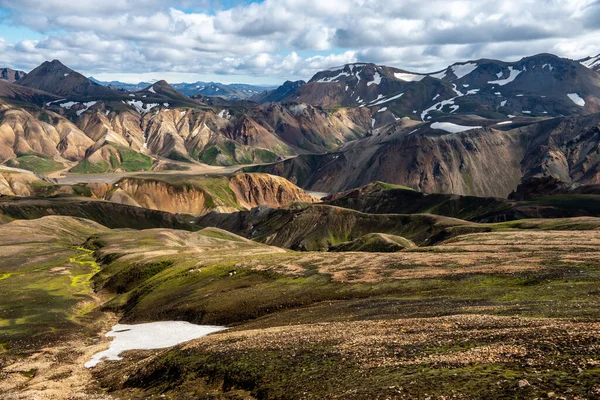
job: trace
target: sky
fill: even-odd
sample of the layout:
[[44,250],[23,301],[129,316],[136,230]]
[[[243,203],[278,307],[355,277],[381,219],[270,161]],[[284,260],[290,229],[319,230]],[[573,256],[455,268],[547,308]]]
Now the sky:
[[491,58],[514,61],[526,56],[544,52],[575,59],[600,53],[600,0],[391,0],[226,0],[222,1],[210,0],[0,0],[0,65],[28,71],[47,60],[58,59],[68,66],[88,76],[103,80],[118,80],[135,83],[155,79],[165,79],[170,82],[212,81],[275,85],[287,80],[308,79],[319,70],[353,62],[372,62],[418,72],[434,72],[456,62],[480,58]]

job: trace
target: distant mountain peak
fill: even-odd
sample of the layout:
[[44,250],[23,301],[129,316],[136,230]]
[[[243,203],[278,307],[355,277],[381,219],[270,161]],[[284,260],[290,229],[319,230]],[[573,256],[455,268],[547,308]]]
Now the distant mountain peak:
[[58,59],[45,62],[33,70],[25,77],[17,82],[21,85],[62,96],[73,98],[79,98],[115,96],[120,96],[117,92],[97,84],[79,73],[69,68],[63,64]]

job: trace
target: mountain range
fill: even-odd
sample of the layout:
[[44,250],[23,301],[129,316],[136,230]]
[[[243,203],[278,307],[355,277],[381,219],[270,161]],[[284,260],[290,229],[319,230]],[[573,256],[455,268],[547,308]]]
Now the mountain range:
[[[227,100],[245,100],[269,90],[275,89],[275,87],[243,84],[226,84],[215,82],[208,82],[198,81],[193,83],[172,83],[173,88],[186,95],[191,97],[200,95],[207,96],[221,97]],[[92,77],[88,77],[92,82],[115,89],[129,92],[133,92],[141,90],[156,82],[142,82],[135,84],[126,83],[118,81],[100,81]]]
[[[594,68],[597,57],[576,61],[542,53],[513,63],[484,59],[453,64],[443,70],[425,74],[366,63],[354,63],[318,72],[309,81],[285,82],[281,87],[249,95],[241,102],[240,96],[214,97],[203,95],[191,96],[164,81],[119,88],[114,81],[107,87],[63,65],[59,60],[44,63],[27,74],[7,71],[11,79],[0,81],[0,135],[5,145],[0,153],[0,163],[45,172],[64,170],[80,173],[152,169],[161,159],[184,164],[203,163],[215,165],[265,164],[253,168],[288,178],[304,188],[331,193],[358,187],[377,180],[409,186],[422,191],[507,197],[526,178],[549,175],[569,184],[591,184],[600,181],[598,138],[600,103],[600,75]],[[254,90],[250,86],[228,85],[233,90]]]

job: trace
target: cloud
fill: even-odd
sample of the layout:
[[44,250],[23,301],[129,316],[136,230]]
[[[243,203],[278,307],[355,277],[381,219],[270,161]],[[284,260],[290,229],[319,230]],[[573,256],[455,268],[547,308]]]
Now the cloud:
[[306,79],[321,69],[353,61],[374,62],[422,72],[440,69],[456,61],[479,58],[515,59],[540,52],[552,52],[575,59],[600,52],[598,28],[600,24],[600,2],[595,0],[545,0],[542,7],[537,0],[431,0],[427,2],[412,0],[393,2],[380,0],[266,0],[220,10],[210,1],[115,0],[111,2],[80,0],[65,7],[63,0],[0,0],[0,5],[8,11],[9,23],[34,29],[45,34],[41,40],[24,39],[17,43],[0,42],[0,62],[28,69],[47,59],[58,58],[72,67],[91,74],[102,72],[129,73],[168,72],[254,76],[275,79]]

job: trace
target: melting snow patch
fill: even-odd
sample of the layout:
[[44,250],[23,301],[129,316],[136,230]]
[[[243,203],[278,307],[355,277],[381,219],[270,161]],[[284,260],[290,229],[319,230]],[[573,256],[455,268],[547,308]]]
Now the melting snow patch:
[[158,103],[149,103],[145,105],[142,101],[138,100],[129,100],[128,99],[127,104],[134,107],[140,114],[144,114],[148,112],[153,108],[159,105]]
[[440,94],[438,94],[431,100],[434,101],[441,96],[440,95]]
[[495,92],[494,94],[498,96],[501,96],[502,95],[501,92]]
[[465,126],[447,122],[435,122],[431,124],[431,129],[443,130],[450,133],[457,133],[466,131],[474,129],[479,129],[483,127],[479,126]]
[[481,90],[479,89],[473,89],[468,91],[467,90],[467,95],[472,95],[476,94]]
[[509,71],[509,75],[507,78],[494,81],[488,81],[488,84],[497,84],[501,86],[503,86],[514,81],[517,77],[522,71],[515,69],[512,67],[508,67]]
[[500,122],[495,125],[504,125],[511,124],[514,122],[512,121],[502,121],[504,122]]
[[155,91],[153,86],[149,88],[148,91],[152,93],[156,94],[156,91]]
[[70,73],[66,73],[65,72],[64,77],[67,77],[69,74]]
[[442,71],[437,73],[432,74],[428,75],[434,78],[440,79],[440,80],[446,77],[447,71],[445,70]]
[[162,104],[164,105],[163,106],[168,108],[170,105],[170,104],[166,102]]
[[387,111],[387,107],[384,107],[379,110],[378,109],[378,113],[384,112]]
[[531,114],[531,111],[527,110],[523,110],[522,113],[527,114]]
[[60,104],[59,106],[63,108],[69,109],[70,110],[74,105],[79,104],[78,102],[68,101],[70,102]]
[[47,107],[54,103],[60,102],[65,100],[67,99],[58,99],[60,100],[50,101],[52,102],[47,102],[46,105]]
[[89,101],[91,102],[84,103],[82,104],[86,107],[85,108],[76,112],[77,116],[79,116],[85,112],[91,107],[97,103],[97,101]]
[[408,82],[416,82],[420,81],[426,77],[426,75],[420,75],[408,73],[395,73],[394,75],[396,79],[397,79]]
[[471,85],[467,84],[463,84],[462,86],[466,88],[467,88]]
[[542,69],[545,69],[543,68],[548,67],[551,72],[554,68],[551,64],[543,64]]
[[[375,106],[383,104],[397,99],[403,96],[404,93],[400,93],[400,94],[394,96],[390,98],[378,101],[377,100],[373,100],[377,102],[375,103],[370,104],[370,106]],[[378,98],[379,100],[379,97]]]
[[114,326],[105,336],[114,338],[107,350],[98,353],[92,356],[91,360],[83,365],[87,368],[92,368],[104,360],[121,360],[120,354],[125,351],[130,350],[146,350],[167,348],[190,340],[197,339],[215,332],[221,331],[225,329],[224,327],[196,325],[181,321],[165,321],[132,325],[118,324]]
[[454,74],[455,74],[458,80],[474,71],[478,66],[478,64],[474,63],[468,63],[464,64],[454,65],[451,67]]
[[583,107],[585,106],[585,102],[584,99],[579,96],[579,94],[575,93],[570,93],[566,95],[570,98],[571,102],[572,101],[577,105]]
[[378,85],[380,84],[382,79],[380,74],[378,73],[380,72],[376,72],[373,78],[374,80],[367,83],[367,86],[371,86],[373,84]]
[[521,94],[517,94],[519,95],[516,95],[516,97],[522,97],[525,95]]
[[507,104],[507,100],[503,100],[501,103],[502,108],[503,107]]
[[351,76],[347,73],[342,71],[337,75],[333,77],[326,77],[319,80],[317,82],[321,83],[325,83],[332,82],[339,78],[343,76],[347,77]]

